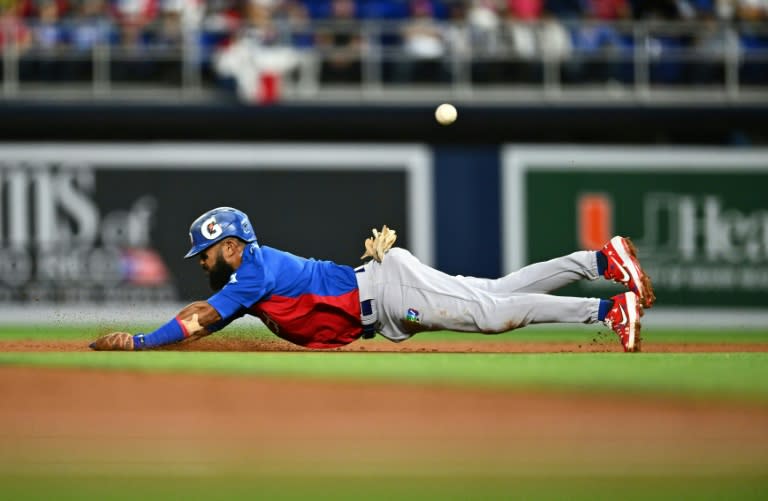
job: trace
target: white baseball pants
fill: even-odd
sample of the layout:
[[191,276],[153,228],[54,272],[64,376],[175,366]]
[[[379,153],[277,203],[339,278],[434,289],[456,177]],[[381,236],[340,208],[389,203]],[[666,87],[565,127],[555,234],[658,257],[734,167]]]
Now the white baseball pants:
[[554,296],[548,293],[577,280],[598,278],[595,252],[581,251],[544,262],[532,264],[501,278],[489,279],[449,275],[423,264],[407,250],[393,247],[381,262],[369,261],[357,275],[362,299],[374,299],[377,316],[377,332],[393,341],[402,341],[421,331],[444,330],[489,333],[500,333],[537,323],[597,323],[599,299]]

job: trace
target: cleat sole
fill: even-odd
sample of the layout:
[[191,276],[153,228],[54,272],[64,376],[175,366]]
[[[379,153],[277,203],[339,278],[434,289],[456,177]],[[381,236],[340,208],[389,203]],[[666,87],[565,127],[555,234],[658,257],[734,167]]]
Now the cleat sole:
[[634,330],[635,328],[635,338],[633,348],[629,351],[634,352],[641,352],[642,337],[641,334],[641,325],[639,320],[635,322]]
[[[653,288],[652,282],[649,276],[641,269],[642,275],[640,279],[643,294],[640,298],[641,303],[644,308],[651,308],[656,301],[656,297]],[[637,257],[637,248],[628,236],[623,238],[623,239],[631,257],[637,262],[639,268],[639,261]]]

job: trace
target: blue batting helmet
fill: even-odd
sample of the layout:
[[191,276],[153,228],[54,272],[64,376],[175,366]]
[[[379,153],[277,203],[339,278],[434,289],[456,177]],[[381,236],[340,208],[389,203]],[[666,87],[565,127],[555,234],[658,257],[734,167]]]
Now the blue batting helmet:
[[184,257],[189,258],[198,254],[218,242],[228,237],[236,237],[248,243],[255,242],[256,237],[247,215],[239,210],[229,207],[220,207],[211,210],[201,215],[191,224],[189,232],[192,247]]

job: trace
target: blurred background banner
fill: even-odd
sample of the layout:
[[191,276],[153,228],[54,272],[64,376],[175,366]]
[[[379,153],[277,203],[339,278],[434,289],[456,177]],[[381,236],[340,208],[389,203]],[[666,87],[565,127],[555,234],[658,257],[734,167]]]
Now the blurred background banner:
[[[660,305],[677,307],[765,307],[768,288],[768,153],[765,149],[733,150],[718,148],[662,148],[570,147],[550,148],[506,146],[503,154],[505,271],[579,249],[598,249],[614,234],[629,235],[637,245],[644,268],[652,277]],[[569,287],[562,293],[603,297],[616,288],[608,281],[595,281]]]
[[425,261],[432,262],[431,160],[428,150],[418,146],[334,145],[289,144],[275,145],[154,144],[150,145],[96,144],[45,144],[0,146],[0,202],[2,209],[0,229],[0,304],[41,304],[116,303],[137,305],[196,300],[211,294],[196,261],[182,259],[189,246],[188,225],[200,214],[216,206],[234,206],[248,213],[261,243],[286,249],[301,255],[356,265],[363,250],[362,243],[372,228],[387,224],[398,230],[399,243],[410,248]]

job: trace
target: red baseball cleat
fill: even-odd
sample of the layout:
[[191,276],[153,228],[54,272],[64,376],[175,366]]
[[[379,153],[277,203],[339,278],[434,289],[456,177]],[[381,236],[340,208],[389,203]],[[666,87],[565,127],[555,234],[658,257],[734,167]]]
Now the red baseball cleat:
[[641,350],[641,338],[640,334],[641,330],[640,318],[643,314],[643,310],[641,305],[638,300],[637,295],[632,291],[612,297],[613,305],[606,315],[604,322],[609,327],[618,335],[620,339],[625,352],[637,352]]
[[619,236],[614,236],[600,251],[606,256],[608,264],[604,273],[604,278],[623,284],[637,295],[643,307],[651,308],[656,299],[650,278],[643,271],[638,261],[636,248],[630,239]]

